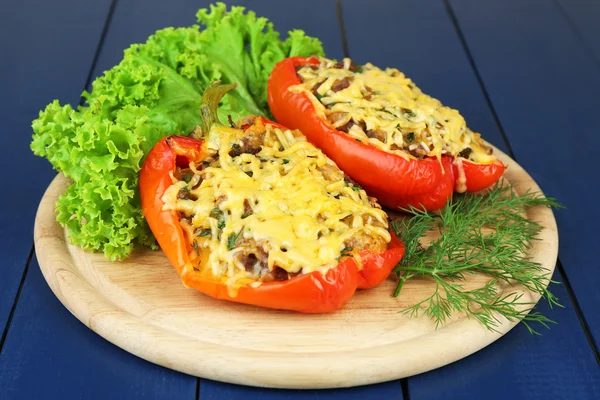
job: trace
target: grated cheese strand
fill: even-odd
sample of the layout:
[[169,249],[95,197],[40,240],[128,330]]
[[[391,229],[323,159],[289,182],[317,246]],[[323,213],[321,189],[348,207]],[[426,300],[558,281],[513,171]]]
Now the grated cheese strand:
[[320,66],[306,66],[299,69],[298,74],[303,83],[289,88],[294,92],[302,92],[307,94],[316,108],[317,113],[328,120],[333,127],[340,130],[352,121],[353,125],[347,128],[347,135],[362,142],[366,142],[387,152],[394,153],[409,159],[431,156],[439,157],[443,154],[463,157],[475,162],[490,163],[496,160],[491,148],[481,139],[480,134],[472,131],[468,128],[462,115],[456,110],[445,106],[438,100],[425,94],[408,78],[401,72],[394,68],[381,69],[369,63],[357,70],[353,68],[350,59],[344,59],[343,65],[322,57]]
[[[268,269],[281,268],[291,274],[308,273],[318,270],[324,273],[330,268],[336,266],[348,241],[361,242],[363,248],[375,245],[374,251],[383,251],[391,239],[386,214],[373,199],[369,198],[364,191],[346,181],[343,172],[318,149],[311,144],[297,131],[285,131],[267,126],[260,151],[255,154],[246,153],[233,157],[229,154],[233,144],[239,142],[243,134],[241,130],[219,127],[218,160],[203,168],[193,163],[190,168],[194,175],[189,182],[175,179],[163,196],[164,210],[175,210],[186,216],[181,222],[191,244],[195,241],[200,254],[190,257],[205,261],[203,265],[194,265],[199,272],[228,278],[228,285],[233,286],[251,280],[260,280],[263,274],[258,265],[249,272],[238,255],[248,249],[249,243],[262,246],[268,254]],[[189,198],[179,198],[182,190],[189,191]],[[248,203],[252,208],[252,215],[244,215]],[[357,256],[361,246],[354,246],[352,255]]]

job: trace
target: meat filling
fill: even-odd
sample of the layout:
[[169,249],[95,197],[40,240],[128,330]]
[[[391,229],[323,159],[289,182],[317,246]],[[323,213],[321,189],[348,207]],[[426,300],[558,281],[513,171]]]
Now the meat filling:
[[[401,152],[419,159],[446,154],[462,157],[474,161],[490,159],[494,150],[480,139],[480,135],[471,131],[464,123],[462,117],[429,96],[425,95],[397,70],[392,68],[381,70],[370,64],[359,66],[349,59],[337,62],[323,58],[320,65],[297,66],[296,70],[298,78],[325,108],[325,116],[335,129],[348,134],[358,141],[363,142],[368,138],[371,144],[386,151]],[[388,87],[398,87],[399,98],[415,101],[418,108],[398,106],[399,101],[389,95]],[[320,87],[333,76],[337,77],[326,92]],[[369,130],[365,127],[368,119]]]
[[[239,268],[243,269],[246,273],[263,282],[284,281],[301,274],[302,269],[298,272],[289,272],[276,264],[269,269],[269,259],[270,243],[258,243],[252,238],[247,238],[237,235],[230,235],[228,244],[229,250],[234,252],[234,258]],[[245,127],[244,135],[236,142],[232,143],[228,153],[234,159],[245,154],[255,155],[260,152],[265,141],[266,127],[259,121],[245,119],[238,124]],[[194,228],[193,233],[195,238],[192,247],[198,252],[199,240],[210,240],[214,233],[219,239],[230,212],[220,208],[228,199],[226,195],[220,195],[214,199],[214,209],[210,212],[210,217],[203,226]],[[198,187],[202,183],[203,173],[195,177],[191,169],[178,167],[173,175],[176,180],[183,181],[190,183],[178,191],[177,196],[178,200],[188,200],[194,198],[190,191],[190,186]],[[359,249],[367,248],[382,252],[386,247],[386,241],[380,237],[363,234],[347,240],[344,244],[347,248]],[[346,186],[350,186],[355,190],[361,190],[359,186],[347,176],[333,163],[326,163],[316,169],[326,181],[335,182],[346,179]],[[253,216],[258,203],[254,199],[246,198],[243,202],[243,219]],[[211,155],[211,159],[195,166],[199,170],[219,166],[219,153]],[[194,214],[187,214],[179,211],[181,225],[192,226]],[[375,227],[383,227],[382,223],[371,217],[367,217],[365,222]],[[350,227],[354,221],[351,215],[342,221]],[[372,206],[380,208],[375,199],[369,198],[369,202]],[[348,82],[343,81],[335,83],[341,88],[347,87]],[[359,126],[366,128],[362,121]],[[321,221],[325,220],[326,216],[321,216]],[[246,172],[248,176],[252,177],[252,173]],[[212,229],[219,229],[215,233]],[[287,252],[286,248],[280,251]],[[343,256],[349,255],[344,252]]]
[[340,80],[339,79],[335,81],[331,88],[332,92],[338,92],[349,87],[350,85],[350,80],[349,78],[345,78]]

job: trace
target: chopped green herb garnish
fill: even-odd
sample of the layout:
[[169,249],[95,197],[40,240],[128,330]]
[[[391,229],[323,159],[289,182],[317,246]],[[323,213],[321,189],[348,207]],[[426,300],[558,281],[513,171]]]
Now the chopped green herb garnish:
[[198,256],[200,256],[200,252],[198,242],[194,241],[193,242],[192,247],[194,248]]
[[288,159],[284,159],[282,160],[283,164],[288,164],[289,162],[289,160]]
[[217,219],[219,232],[218,233],[220,237],[221,230],[225,227],[225,214],[219,207],[215,207],[211,212],[209,215],[211,217]]
[[402,108],[402,112],[409,115],[409,117],[416,117],[416,114],[410,109],[406,108]]
[[413,132],[411,132],[407,134],[406,137],[407,142],[414,142],[415,140],[415,133]]
[[190,182],[192,177],[192,173],[191,171],[187,171],[185,175],[183,176],[183,180],[187,183],[189,183]]
[[203,237],[210,236],[212,233],[211,229],[206,229],[202,228],[196,235],[198,237]]
[[250,177],[253,177],[253,172],[251,171],[247,171],[244,173]]
[[344,247],[341,252],[339,257],[336,258],[336,259],[339,264],[341,257],[348,257],[352,254],[349,253],[354,249],[351,247]]
[[235,244],[238,238],[242,232],[243,231],[243,227],[237,234],[231,234],[228,238],[227,242],[227,246],[229,251],[233,250],[235,246]]
[[223,212],[219,207],[215,207],[210,213],[209,216],[218,220],[223,216]]
[[354,182],[350,182],[346,179],[344,179],[345,185],[346,187],[350,187],[350,188],[355,191],[359,191],[363,188],[360,185]]
[[341,256],[344,257],[350,256],[350,252],[353,251],[353,247],[344,247],[341,252]]

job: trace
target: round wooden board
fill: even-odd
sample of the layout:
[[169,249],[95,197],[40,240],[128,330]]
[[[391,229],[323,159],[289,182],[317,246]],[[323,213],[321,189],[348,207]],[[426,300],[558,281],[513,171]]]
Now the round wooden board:
[[[431,292],[432,284],[427,280],[412,279],[406,284],[399,298],[391,297],[395,284],[391,279],[374,289],[361,291],[339,312],[322,315],[310,315],[265,309],[215,300],[184,286],[162,252],[139,249],[125,262],[109,262],[100,254],[88,253],[67,243],[63,229],[56,221],[55,202],[68,186],[67,180],[60,174],[50,185],[40,203],[35,224],[35,247],[43,275],[56,296],[85,325],[109,341],[131,353],[162,366],[205,378],[247,385],[286,388],[326,388],[356,386],[401,378],[434,369],[465,357],[486,346],[510,330],[516,323],[504,320],[494,334],[475,321],[456,314],[446,326],[435,329],[435,324],[424,316],[412,317],[398,312],[418,302]],[[538,206],[528,212],[528,217],[540,222],[545,227],[530,254],[550,272],[554,270],[558,248],[557,226],[551,210]],[[540,190],[530,176],[513,160],[496,150],[501,160],[510,165],[504,177],[516,185],[519,192]],[[475,277],[466,284],[475,287],[486,282],[485,276]],[[524,290],[524,301],[537,301],[539,297]],[[523,289],[511,287],[511,291]]]

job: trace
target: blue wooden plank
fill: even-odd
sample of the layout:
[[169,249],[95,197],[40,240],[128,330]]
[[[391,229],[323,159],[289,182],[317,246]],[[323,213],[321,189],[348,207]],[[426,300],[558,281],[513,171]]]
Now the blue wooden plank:
[[600,19],[600,3],[596,0],[557,0],[558,5],[566,15],[566,17],[571,23],[576,35],[580,36],[584,43],[590,50],[597,63],[600,65],[600,24],[597,23]]
[[[560,325],[542,331],[543,336],[530,335],[523,327],[517,327],[496,342],[485,348],[476,354],[437,370],[409,378],[408,385],[411,400],[448,400],[481,399],[491,400],[520,399],[570,399],[587,400],[598,399],[600,395],[600,370],[586,344],[585,339],[579,327],[579,322],[570,305],[566,308],[549,310],[547,303],[541,303],[538,307],[539,311],[554,318]],[[567,300],[568,296],[564,286],[557,286],[554,292],[562,299]]]
[[42,275],[36,260],[33,260],[0,361],[0,396],[3,400],[16,399],[118,399],[195,399],[196,378],[163,368],[135,357],[99,337],[76,319],[68,311],[51,292]]
[[134,43],[145,43],[147,38],[157,30],[171,26],[175,27],[188,26],[198,23],[195,16],[198,9],[208,6],[212,2],[205,0],[198,1],[190,0],[178,0],[170,2],[158,1],[128,0],[119,0],[117,9],[112,19],[109,31],[106,36],[101,54],[93,74],[94,77],[101,76],[102,72],[111,68],[120,62],[123,56],[123,50],[127,48]]
[[[106,38],[105,45],[93,76],[99,76],[104,71],[119,62],[122,57],[122,50],[132,43],[145,42],[148,36],[157,30],[169,26],[187,26],[196,23],[195,13],[198,9],[206,7],[213,2],[205,0],[179,0],[168,2],[160,1],[129,0],[119,2],[119,12],[115,14],[111,28]],[[287,4],[284,8],[278,0],[243,0],[228,4],[242,5],[256,12],[258,16],[264,16],[270,19],[274,24],[274,28],[281,33],[283,39],[287,36],[287,31],[294,29],[303,29],[307,34],[318,37],[323,41],[325,51],[335,57],[342,57],[340,34],[336,20],[335,7],[333,0],[326,2],[313,0],[299,4]],[[323,9],[323,13],[317,15],[313,13],[314,8],[308,7],[312,4]]]
[[600,75],[596,64],[590,56],[587,46],[580,41],[555,3],[534,0],[497,2],[460,0],[452,2],[460,25],[492,101],[518,160],[532,175],[546,192],[558,198],[567,208],[556,212],[560,235],[559,257],[577,298],[596,344],[600,338],[600,314],[597,307],[600,302],[600,271],[594,250],[600,240],[600,233],[597,228],[600,223],[600,208],[596,205],[599,194],[595,157],[600,144],[596,119],[600,103]]
[[392,381],[374,385],[370,385],[351,388],[320,390],[296,390],[268,389],[228,384],[214,381],[202,380],[200,385],[199,396],[200,400],[218,400],[222,399],[233,400],[252,400],[256,399],[265,400],[293,400],[297,399],[320,400],[352,400],[375,399],[398,400],[402,399],[402,389],[399,381]]
[[[45,105],[55,99],[76,104],[89,72],[110,5],[110,0],[97,1],[87,5],[75,0],[58,0],[50,2],[26,0],[4,4],[0,17],[0,53],[2,57],[0,64],[0,108],[2,112],[2,127],[5,156],[0,157],[0,169],[4,172],[1,186],[13,188],[10,195],[3,195],[0,210],[0,253],[2,257],[2,277],[0,281],[0,336],[4,331],[32,245],[34,215],[40,198],[54,174],[48,162],[34,156],[29,149],[32,134],[31,122]],[[24,186],[15,188],[16,183]]]
[[[402,70],[424,90],[451,106],[458,108],[475,130],[482,132],[485,138],[504,150],[502,136],[455,28],[443,1],[422,2],[405,0],[392,3],[380,1],[362,2],[345,0],[342,4],[350,55],[360,62],[370,61],[378,65],[396,66]],[[491,347],[453,365],[408,380],[410,399],[447,398],[499,398],[500,391],[490,391],[490,382],[496,387],[509,386],[511,398],[520,393],[516,398],[551,398],[562,387],[579,392],[584,398],[596,389],[585,390],[583,384],[598,381],[597,365],[564,287],[555,287],[566,306],[563,310],[548,310],[544,304],[540,310],[560,323],[541,337],[532,337],[523,326],[519,326]],[[530,68],[506,57],[507,71],[514,73],[517,68]],[[489,54],[497,51],[496,46],[481,41],[481,50]],[[477,37],[491,22],[487,21],[479,24],[470,34]],[[553,390],[540,389],[534,393],[533,388],[541,388],[541,380],[555,382]],[[349,28],[362,25],[362,21],[378,21],[366,30]],[[506,80],[494,81],[509,90],[514,89],[507,75]],[[498,25],[497,36],[502,36],[510,21]],[[515,36],[505,43],[507,47],[521,40]],[[549,191],[554,195],[563,200],[562,192]],[[562,276],[557,272],[554,279],[562,280]],[[472,18],[477,18],[479,14],[473,11]],[[448,380],[455,380],[454,385],[448,385]],[[495,80],[495,75],[491,74],[489,80]],[[531,16],[524,15],[523,21]],[[564,242],[564,230],[561,237]]]

